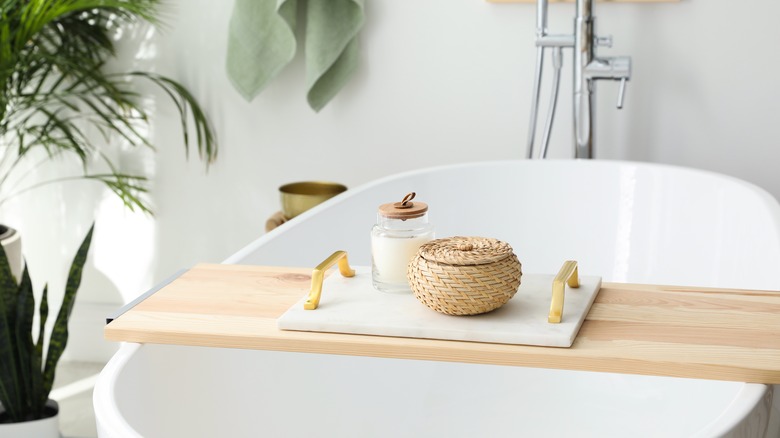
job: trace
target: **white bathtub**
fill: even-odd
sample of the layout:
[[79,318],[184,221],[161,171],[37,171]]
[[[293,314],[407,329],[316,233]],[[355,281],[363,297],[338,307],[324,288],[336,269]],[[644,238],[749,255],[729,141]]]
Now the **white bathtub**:
[[[389,359],[172,346],[126,344],[104,369],[93,394],[100,437],[257,436],[398,436],[693,437],[777,437],[769,418],[773,387],[758,384]],[[376,207],[412,191],[431,206],[430,217],[440,235],[484,235],[511,242],[527,272],[555,273],[564,259],[578,259],[582,275],[601,275],[607,281],[770,289],[780,289],[776,270],[780,263],[780,207],[770,195],[742,181],[710,173],[657,165],[590,161],[520,161],[461,165],[422,170],[386,178],[341,195],[260,238],[226,261],[230,263],[314,266],[336,249],[348,250],[353,265],[369,265],[369,233]]]

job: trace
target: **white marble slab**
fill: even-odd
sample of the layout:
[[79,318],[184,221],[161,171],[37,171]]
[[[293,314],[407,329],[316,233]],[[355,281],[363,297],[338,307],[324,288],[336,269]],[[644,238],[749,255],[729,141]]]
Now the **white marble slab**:
[[306,295],[277,320],[279,329],[290,330],[343,333],[500,343],[561,347],[570,347],[601,286],[601,277],[580,276],[580,287],[573,289],[566,286],[564,310],[561,324],[547,323],[554,275],[524,274],[518,293],[506,304],[493,312],[472,316],[449,316],[433,311],[418,301],[412,294],[393,294],[376,291],[372,286],[370,268],[357,266],[355,277],[345,278],[334,272],[324,282],[320,304],[317,310],[303,310]]

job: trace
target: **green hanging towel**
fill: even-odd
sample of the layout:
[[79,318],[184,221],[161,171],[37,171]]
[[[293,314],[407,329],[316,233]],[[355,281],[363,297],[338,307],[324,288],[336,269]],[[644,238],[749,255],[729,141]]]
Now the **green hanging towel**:
[[236,0],[229,27],[227,58],[227,67],[228,75],[236,89],[246,100],[250,101],[265,88],[269,81],[275,77],[283,67],[293,59],[296,49],[296,42],[294,33],[296,13],[296,1],[280,1],[277,6],[277,0]]
[[295,37],[297,6],[299,1],[307,1],[306,8],[305,50],[307,99],[310,107],[316,111],[321,110],[338,92],[345,84],[357,66],[359,53],[357,35],[364,22],[364,0],[236,0],[229,28],[227,60],[227,70],[234,87],[250,102],[294,57],[297,44]]

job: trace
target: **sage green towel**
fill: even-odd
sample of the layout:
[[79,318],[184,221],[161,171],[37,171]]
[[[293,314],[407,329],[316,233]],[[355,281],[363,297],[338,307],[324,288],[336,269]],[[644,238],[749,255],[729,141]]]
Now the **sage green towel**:
[[294,57],[297,44],[295,37],[296,17],[298,2],[306,2],[305,51],[307,99],[312,110],[319,111],[332,99],[345,84],[357,66],[358,60],[358,48],[357,35],[364,22],[364,0],[236,0],[229,28],[227,60],[227,72],[235,87],[250,102]]

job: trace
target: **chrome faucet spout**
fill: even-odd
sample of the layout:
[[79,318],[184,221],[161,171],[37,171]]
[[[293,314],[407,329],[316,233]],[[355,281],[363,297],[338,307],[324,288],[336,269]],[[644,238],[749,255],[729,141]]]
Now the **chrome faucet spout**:
[[576,13],[574,23],[574,51],[573,55],[574,61],[573,82],[573,110],[575,154],[575,158],[591,158],[593,154],[593,105],[591,80],[585,74],[585,70],[593,57],[593,19],[591,15],[592,9],[592,0],[576,0]]

